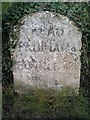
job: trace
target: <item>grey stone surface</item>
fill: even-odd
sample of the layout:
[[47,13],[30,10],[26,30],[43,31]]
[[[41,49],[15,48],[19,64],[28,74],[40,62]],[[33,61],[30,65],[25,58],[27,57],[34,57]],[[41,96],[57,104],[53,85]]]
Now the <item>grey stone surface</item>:
[[[11,49],[12,56],[15,61],[15,63],[13,66],[13,72],[16,89],[20,86],[31,87],[29,86],[36,87],[46,87],[50,88],[59,89],[63,88],[65,86],[69,86],[78,90],[80,83],[80,71],[81,65],[80,58],[81,52],[80,54],[81,44],[81,40],[82,34],[74,24],[72,21],[71,21],[66,17],[62,15],[54,13],[47,11],[43,11],[41,12],[33,13],[33,14],[26,16],[20,20],[18,24],[14,26],[14,30],[18,35],[18,39],[14,40],[15,41],[13,42],[18,41],[17,45],[15,49]],[[13,41],[12,37],[11,39],[10,37],[11,41]],[[18,29],[20,31],[17,33]]]

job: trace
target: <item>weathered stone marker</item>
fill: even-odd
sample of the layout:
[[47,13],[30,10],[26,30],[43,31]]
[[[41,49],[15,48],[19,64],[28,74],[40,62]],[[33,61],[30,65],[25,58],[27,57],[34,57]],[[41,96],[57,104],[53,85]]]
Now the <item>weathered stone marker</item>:
[[[80,59],[81,39],[82,35],[74,25],[68,18],[62,15],[54,13],[47,11],[44,11],[40,12],[34,13],[31,15],[25,16],[20,22],[21,26],[17,25],[16,27],[15,25],[15,31],[18,31],[19,28],[18,37],[18,42],[16,48],[11,51],[14,58],[16,62],[13,67],[13,72],[15,84],[16,89],[20,88],[20,86],[31,87],[29,86],[36,87],[45,87],[57,89],[60,89],[65,86],[69,86],[78,90],[80,83],[80,68],[81,66]],[[11,41],[13,40],[12,38]]]

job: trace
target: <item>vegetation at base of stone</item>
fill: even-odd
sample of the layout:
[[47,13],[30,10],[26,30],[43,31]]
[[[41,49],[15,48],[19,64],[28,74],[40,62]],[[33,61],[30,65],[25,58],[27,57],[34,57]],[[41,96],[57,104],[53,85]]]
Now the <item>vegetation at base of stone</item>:
[[[32,3],[27,2],[27,3],[20,2],[18,3],[2,3],[2,55],[3,63],[2,70],[3,96],[3,116],[6,117],[10,117],[11,114],[13,117],[12,111],[14,111],[16,115],[21,117],[26,111],[26,115],[29,115],[30,111],[31,112],[31,116],[37,116],[39,115],[44,117],[44,115],[47,117],[51,116],[56,117],[60,117],[64,116],[69,117],[67,116],[75,117],[79,117],[79,116],[83,117],[84,113],[87,117],[87,101],[88,97],[87,93],[88,93],[89,78],[90,74],[89,72],[90,58],[89,53],[90,55],[90,2],[86,3],[82,2],[78,3],[78,2],[71,3],[67,2],[66,3],[60,2],[42,2],[30,2]],[[13,84],[13,78],[12,71],[11,69],[13,64],[10,53],[10,46],[11,44],[9,38],[9,34],[12,33],[13,33],[13,26],[17,23],[19,19],[21,19],[24,15],[33,13],[39,11],[43,11],[41,10],[48,11],[46,10],[59,13],[65,15],[71,20],[73,20],[76,26],[79,27],[83,35],[82,40],[82,45],[81,54],[82,52],[81,59],[82,64],[81,71],[81,81],[80,94],[85,94],[84,95],[70,97],[70,98],[67,97],[63,98],[62,104],[60,104],[61,101],[60,96],[53,98],[52,99],[53,102],[52,105],[49,105],[48,103],[51,98],[50,99],[48,98],[52,95],[48,93],[48,97],[44,96],[46,97],[45,100],[42,100],[36,95],[40,94],[41,96],[40,95],[41,99],[43,95],[42,96],[43,91],[41,92],[37,92],[32,96],[31,94],[27,95],[29,96],[21,95],[18,97],[14,97],[14,95],[13,86],[11,90],[8,87],[11,85],[9,84]],[[14,109],[13,110],[13,105],[18,106]],[[31,99],[32,104],[30,104],[29,99]],[[32,108],[32,111],[29,110],[28,107]],[[84,93],[82,92],[82,88],[83,88],[85,92]],[[37,96],[37,100],[40,102],[35,101],[36,97]],[[59,115],[59,111],[61,111],[61,116]],[[14,100],[17,101],[14,105]],[[11,34],[14,36],[15,38],[15,34]],[[53,113],[56,111],[56,114]],[[21,101],[21,103],[18,102]],[[34,99],[34,104],[33,102]],[[24,104],[25,102],[25,106]],[[33,113],[34,111],[34,115]]]
[[[20,94],[14,93],[14,102],[12,107],[13,108],[8,111],[8,109],[4,109],[3,114],[3,118],[88,118],[88,100],[83,95],[83,93],[76,96],[72,90],[68,88],[65,89],[61,91],[57,91],[52,89],[44,90],[46,89],[32,89],[28,90],[28,93],[22,94]],[[9,88],[3,97],[4,102],[6,102],[6,103],[4,104],[8,104],[7,103],[10,98],[8,97],[13,95],[11,95],[12,93],[11,88]],[[11,103],[7,105],[8,107],[9,107]],[[11,90],[11,94],[9,94],[10,92]],[[6,97],[7,97],[7,101],[6,101]],[[71,93],[69,92],[71,91]],[[70,93],[70,96],[69,94]]]

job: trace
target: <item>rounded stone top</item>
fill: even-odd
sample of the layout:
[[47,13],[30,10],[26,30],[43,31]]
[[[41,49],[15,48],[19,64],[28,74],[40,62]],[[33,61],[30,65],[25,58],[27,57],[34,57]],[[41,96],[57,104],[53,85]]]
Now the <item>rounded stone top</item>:
[[67,17],[58,13],[56,13],[48,11],[43,11],[39,12],[33,13],[32,14],[24,16],[18,23],[15,27],[14,31],[17,32],[18,30],[18,36],[16,48],[13,49],[13,56],[15,59],[16,63],[13,67],[13,71],[15,83],[18,84],[22,84],[34,86],[40,86],[59,89],[63,86],[69,86],[79,88],[80,76],[80,66],[81,68],[80,58],[81,40],[82,35],[78,28],[74,25],[74,22],[70,21]]
[[[51,51],[51,52],[53,51],[53,47],[52,50],[50,49],[50,45],[52,48],[53,46],[51,45],[55,44],[55,45],[60,47],[58,48],[57,48],[59,52],[67,52],[74,53],[78,52],[80,55],[79,49],[80,51],[81,45],[81,39],[82,35],[78,28],[74,25],[74,22],[69,20],[66,16],[62,15],[61,14],[48,11],[42,11],[40,12],[32,13],[32,14],[24,16],[19,22],[21,26],[19,26],[19,36],[18,34],[19,41],[26,42],[30,42],[31,46],[34,46],[34,44],[37,44],[37,46],[41,47],[44,41],[46,44],[46,49],[45,46],[43,50],[43,48],[38,49],[40,48],[36,47],[36,51],[45,51],[43,52]],[[17,25],[13,27],[16,28],[13,30],[18,31],[18,24]],[[39,42],[39,46],[38,44]],[[31,49],[33,49],[32,47]],[[48,49],[49,47],[49,51]],[[62,49],[59,49],[60,48]]]

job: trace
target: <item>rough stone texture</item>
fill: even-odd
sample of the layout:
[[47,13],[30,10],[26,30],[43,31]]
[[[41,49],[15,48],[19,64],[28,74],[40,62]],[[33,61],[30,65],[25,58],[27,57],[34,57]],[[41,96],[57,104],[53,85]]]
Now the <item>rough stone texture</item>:
[[[13,67],[13,72],[16,89],[21,86],[30,87],[30,86],[37,87],[46,87],[50,88],[59,89],[63,88],[65,86],[69,86],[78,90],[80,83],[80,68],[81,66],[80,59],[81,39],[82,35],[80,31],[79,31],[77,27],[75,27],[74,23],[70,21],[69,20],[68,18],[62,15],[54,13],[47,11],[41,11],[43,12],[38,12],[31,15],[26,16],[19,21],[19,25],[15,26],[13,27],[15,27],[14,31],[18,31],[19,28],[18,41],[16,48],[11,51],[12,52],[12,56],[16,62]],[[14,40],[10,38],[12,42]]]

